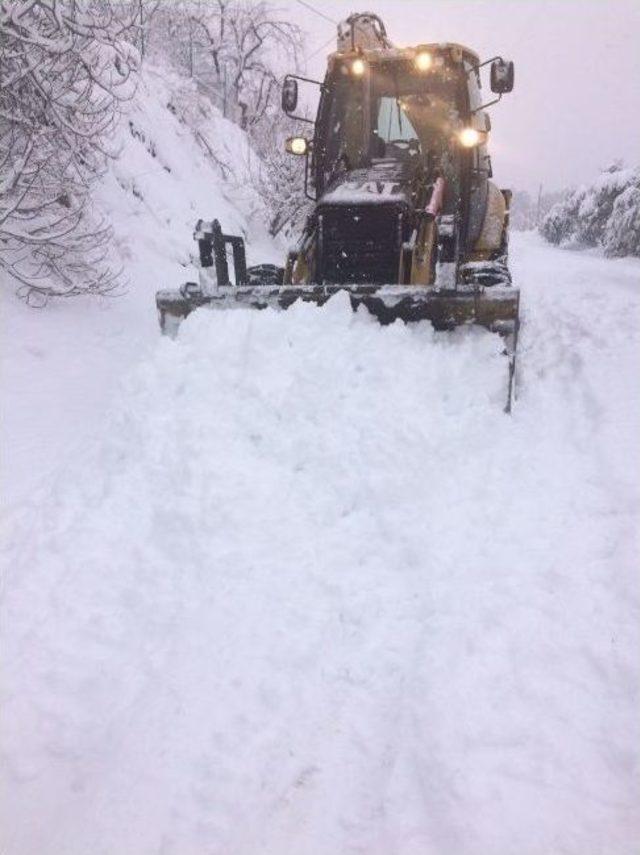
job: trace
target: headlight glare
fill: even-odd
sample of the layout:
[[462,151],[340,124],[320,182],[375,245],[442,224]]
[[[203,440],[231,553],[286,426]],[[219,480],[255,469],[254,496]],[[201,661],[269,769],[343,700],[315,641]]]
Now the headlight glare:
[[430,69],[433,63],[433,59],[431,55],[428,51],[419,51],[415,56],[414,62],[417,70],[422,72],[426,71]]
[[458,137],[461,145],[465,148],[472,148],[478,146],[482,140],[482,136],[480,132],[474,128],[470,127],[466,127],[459,132]]

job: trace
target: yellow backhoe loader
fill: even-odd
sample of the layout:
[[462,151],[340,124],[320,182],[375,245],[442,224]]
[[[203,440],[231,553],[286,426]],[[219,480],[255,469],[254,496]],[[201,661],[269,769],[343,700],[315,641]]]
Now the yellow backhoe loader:
[[[263,264],[247,268],[243,238],[225,234],[218,220],[197,222],[195,237],[199,245],[201,281],[158,292],[157,302],[162,330],[172,334],[180,320],[197,308],[274,307],[285,309],[299,299],[321,305],[337,292],[347,291],[354,309],[362,304],[383,323],[429,321],[440,330],[475,322],[503,336],[508,360],[508,385],[505,410],[511,411],[519,319],[519,290],[513,286],[508,266],[509,192],[494,184],[487,142],[491,125],[487,108],[513,89],[514,65],[497,56],[483,62],[471,49],[455,43],[427,43],[401,49],[391,45],[380,17],[369,13],[352,15],[338,27],[337,50],[329,56],[323,82],[288,74],[282,86],[282,106],[287,115],[309,122],[304,116],[296,116],[299,82],[318,84],[320,96],[312,135],[287,139],[287,150],[294,156],[305,156],[305,191],[315,201],[296,249],[289,253],[284,268]],[[481,88],[481,69],[489,66],[491,95],[486,103]],[[233,256],[233,277],[229,273],[228,248]]]

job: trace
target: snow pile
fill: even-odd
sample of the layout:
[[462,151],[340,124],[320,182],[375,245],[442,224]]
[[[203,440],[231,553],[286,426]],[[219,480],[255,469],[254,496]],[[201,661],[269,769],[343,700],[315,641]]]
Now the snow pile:
[[623,169],[617,163],[602,173],[594,182],[570,193],[553,207],[541,224],[540,231],[547,240],[555,244],[575,244],[589,246],[602,246],[608,256],[640,255],[640,167],[633,169]]
[[322,309],[295,305],[289,312],[201,311],[187,319],[176,341],[162,339],[131,374],[101,440],[69,469],[52,494],[44,492],[13,518],[7,543],[4,612],[3,828],[6,855],[324,853],[536,855],[543,852],[632,854],[639,834],[638,709],[637,480],[640,404],[633,369],[640,357],[636,264],[566,255],[563,276],[554,275],[559,253],[523,242],[515,272],[525,289],[521,396],[513,419],[502,415],[506,367],[499,339],[479,329],[437,334],[425,326],[383,328],[336,297]]

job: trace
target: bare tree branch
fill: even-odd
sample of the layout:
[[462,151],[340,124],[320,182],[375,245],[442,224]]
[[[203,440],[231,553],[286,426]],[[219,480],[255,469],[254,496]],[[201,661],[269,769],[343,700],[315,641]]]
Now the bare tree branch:
[[0,57],[0,160],[3,166],[2,196],[0,200],[0,265],[22,284],[21,292],[30,303],[33,292],[42,297],[111,292],[118,276],[107,265],[111,230],[92,213],[90,189],[103,172],[110,154],[108,141],[117,121],[121,102],[133,96],[132,74],[137,68],[136,50],[121,34],[130,31],[133,19],[120,4],[109,0],[2,0],[0,15],[3,31],[3,48]]

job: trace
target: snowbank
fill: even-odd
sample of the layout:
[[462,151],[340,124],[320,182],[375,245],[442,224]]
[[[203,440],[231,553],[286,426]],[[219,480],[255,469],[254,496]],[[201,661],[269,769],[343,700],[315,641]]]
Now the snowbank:
[[176,286],[192,275],[191,261],[198,250],[192,238],[196,219],[218,217],[226,228],[247,237],[249,263],[282,261],[285,253],[267,237],[262,204],[246,180],[254,156],[243,132],[195,92],[190,82],[164,71],[145,66],[134,101],[129,103],[116,144],[121,156],[112,163],[97,193],[96,203],[116,233],[114,266],[123,268],[123,295],[111,298],[53,301],[42,311],[33,310],[17,300],[9,287],[0,289],[1,313],[0,346],[3,413],[0,436],[3,452],[3,504],[23,499],[77,453],[77,446],[101,430],[105,412],[121,377],[148,347],[155,345],[158,329],[154,297],[156,289]]
[[218,218],[228,232],[241,234],[250,242],[249,254],[256,253],[260,261],[266,252],[271,258],[274,253],[273,241],[267,237],[263,202],[249,184],[252,163],[256,158],[243,131],[224,117],[209,100],[198,94],[194,83],[165,70],[149,67],[144,70],[135,101],[122,122],[120,138],[120,154],[103,185],[99,200],[117,232],[119,246],[132,286],[138,287],[137,272],[142,271],[143,282],[150,280],[148,266],[169,259],[184,265],[197,254],[192,232],[196,220]]
[[101,440],[86,450],[54,488],[14,515],[5,553],[2,818],[6,855],[264,853],[423,853],[466,855],[633,853],[640,833],[637,718],[639,642],[637,563],[639,398],[634,369],[640,356],[638,265],[563,253],[519,240],[514,265],[525,303],[519,400],[513,419],[501,412],[507,370],[498,339],[479,329],[448,334],[397,325],[382,329],[335,298],[322,310],[300,305],[287,312],[200,312],[188,319],[176,341],[159,340],[130,374]]

